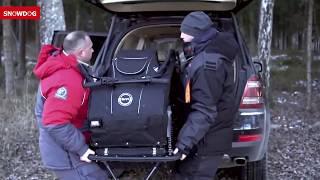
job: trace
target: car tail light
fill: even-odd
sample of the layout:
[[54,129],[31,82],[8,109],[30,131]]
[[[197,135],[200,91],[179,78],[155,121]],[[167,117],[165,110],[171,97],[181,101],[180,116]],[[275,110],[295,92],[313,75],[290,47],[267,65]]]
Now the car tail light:
[[255,109],[262,108],[264,104],[264,100],[262,94],[262,85],[257,75],[252,75],[248,80],[244,91],[240,105],[240,109]]
[[262,135],[260,134],[256,134],[252,135],[239,135],[238,142],[247,142],[258,141],[262,140]]
[[262,125],[261,124],[262,119],[263,121],[264,116],[264,112],[239,112],[238,116],[237,116],[235,121],[234,122],[233,129],[236,130],[241,130],[239,131],[248,130],[255,130],[260,129]]
[[262,128],[263,124],[262,124],[264,117],[264,113],[263,111],[257,112],[239,112],[238,116],[234,122],[233,128],[234,132],[234,141],[237,142],[249,142],[260,141],[262,138],[261,133],[262,135]]

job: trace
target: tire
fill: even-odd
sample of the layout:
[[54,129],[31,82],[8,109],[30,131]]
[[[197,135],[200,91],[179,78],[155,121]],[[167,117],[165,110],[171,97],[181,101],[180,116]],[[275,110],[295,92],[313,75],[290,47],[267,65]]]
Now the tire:
[[260,161],[250,162],[249,162],[244,166],[221,169],[218,171],[214,180],[267,180],[267,159],[266,154]]
[[246,166],[242,167],[242,178],[240,179],[247,180],[266,180],[267,178],[267,161],[266,154],[260,161],[250,162],[248,162]]

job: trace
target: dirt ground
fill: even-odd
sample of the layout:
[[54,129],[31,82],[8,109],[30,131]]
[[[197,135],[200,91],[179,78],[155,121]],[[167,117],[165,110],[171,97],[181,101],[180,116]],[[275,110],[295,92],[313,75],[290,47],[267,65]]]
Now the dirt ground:
[[272,62],[272,70],[271,87],[272,91],[271,120],[272,125],[268,153],[269,180],[279,179],[290,180],[300,179],[311,180],[320,179],[320,123],[319,119],[320,115],[320,60],[314,61],[312,65],[312,75],[313,79],[312,84],[312,105],[310,111],[306,110],[307,99],[305,78],[306,74],[305,69],[305,65],[302,58],[291,58],[293,59]]
[[290,92],[278,92],[274,97],[276,102],[272,110],[272,122],[273,124],[271,132],[268,155],[269,180],[277,179],[296,180],[300,179],[313,180],[320,179],[320,148],[319,144],[320,140],[320,123],[319,119],[320,117],[319,104],[320,100],[319,95],[320,91],[318,90],[314,92],[314,104],[311,112],[305,112],[306,103],[305,101],[306,95],[298,91]]

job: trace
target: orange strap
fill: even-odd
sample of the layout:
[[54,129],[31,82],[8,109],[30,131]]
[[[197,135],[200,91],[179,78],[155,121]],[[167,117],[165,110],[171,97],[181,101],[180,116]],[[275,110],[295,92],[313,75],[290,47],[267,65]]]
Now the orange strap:
[[190,88],[190,80],[188,80],[186,85],[185,92],[185,103],[190,103],[191,99]]

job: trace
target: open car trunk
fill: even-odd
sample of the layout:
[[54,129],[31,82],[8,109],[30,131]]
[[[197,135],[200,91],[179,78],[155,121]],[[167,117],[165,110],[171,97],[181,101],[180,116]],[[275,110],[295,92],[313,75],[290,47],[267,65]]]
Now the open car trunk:
[[[85,84],[91,88],[90,106],[88,119],[93,136],[91,144],[96,151],[96,155],[90,159],[104,163],[110,173],[111,171],[108,162],[157,162],[146,179],[151,176],[154,170],[158,168],[159,162],[175,161],[179,158],[172,155],[177,134],[183,123],[180,113],[184,111],[178,108],[183,100],[178,93],[184,90],[180,83],[178,73],[179,67],[174,62],[181,58],[182,43],[180,41],[180,24],[185,14],[199,10],[205,11],[212,19],[220,30],[234,34],[241,49],[233,64],[236,102],[236,106],[240,104],[246,84],[252,75],[256,75],[251,58],[240,33],[234,13],[248,5],[253,0],[222,0],[200,1],[163,1],[115,0],[86,0],[114,15],[109,27],[108,36],[99,54],[93,69],[96,77],[93,81]],[[241,129],[238,131],[235,127],[247,127],[247,122],[264,121],[255,116],[239,114],[234,123],[234,140],[237,144],[232,149],[238,151],[230,155],[230,157],[246,157],[250,160],[257,160],[256,145],[245,142],[245,149],[237,146],[244,146],[242,142],[236,142],[243,133],[250,133],[254,131]],[[165,74],[147,74],[148,69],[154,71],[169,69]],[[247,136],[252,134],[243,134]]]
[[175,13],[179,12],[202,11],[231,11],[236,12],[244,7],[249,4],[253,0],[198,0],[180,1],[176,0],[166,1],[158,1],[150,0],[152,1],[138,0],[85,0],[114,14],[142,13],[151,12],[155,13],[158,12],[175,12]]

